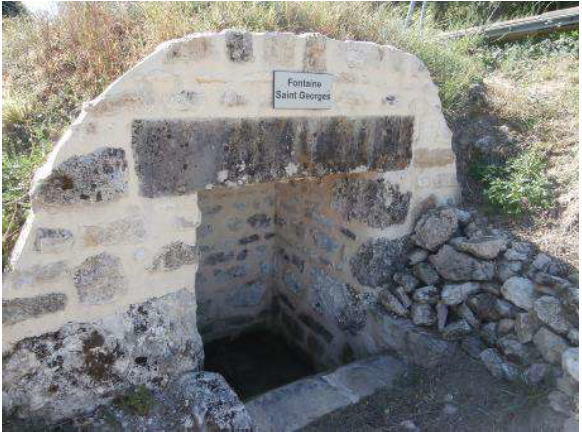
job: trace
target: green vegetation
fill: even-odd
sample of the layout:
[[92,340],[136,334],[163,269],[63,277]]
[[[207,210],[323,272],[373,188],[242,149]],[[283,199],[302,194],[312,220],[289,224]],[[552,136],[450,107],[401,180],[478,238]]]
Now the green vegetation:
[[150,390],[143,385],[141,385],[131,392],[114,400],[114,404],[123,411],[134,413],[140,416],[145,416],[153,406],[153,396]]
[[[4,266],[25,220],[30,200],[28,195],[34,170],[45,160],[53,145],[80,110],[82,103],[99,95],[104,88],[154,49],[161,42],[195,32],[233,28],[261,31],[319,32],[331,38],[363,40],[392,45],[417,55],[426,65],[438,86],[446,117],[452,123],[466,112],[470,91],[493,67],[510,70],[532,56],[544,57],[549,50],[540,45],[498,49],[484,48],[478,38],[444,42],[435,36],[443,29],[466,27],[490,21],[537,13],[551,6],[551,2],[465,2],[429,3],[423,32],[417,28],[420,6],[415,10],[415,21],[410,28],[403,28],[409,2],[107,2],[59,2],[59,14],[52,16],[21,15],[3,19],[3,61],[4,73],[2,125],[3,129],[3,197],[2,218]],[[560,112],[562,105],[520,104],[521,112],[513,112],[511,116],[523,116],[525,127],[535,121],[539,123],[549,111]],[[550,49],[563,57],[564,46],[577,43],[577,35],[552,44]],[[520,68],[525,77],[532,67]],[[532,114],[527,108],[536,106],[539,110]],[[577,83],[572,98],[577,95]]]

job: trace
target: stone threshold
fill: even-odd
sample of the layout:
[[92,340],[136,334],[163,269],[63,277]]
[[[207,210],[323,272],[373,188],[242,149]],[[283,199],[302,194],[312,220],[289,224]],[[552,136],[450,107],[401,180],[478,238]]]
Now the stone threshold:
[[389,356],[374,356],[345,365],[332,371],[305,378],[265,393],[246,402],[245,406],[258,431],[265,432],[297,431],[313,421],[331,412],[357,402],[382,388],[391,388],[397,378],[402,376],[406,370],[406,365],[401,361]]

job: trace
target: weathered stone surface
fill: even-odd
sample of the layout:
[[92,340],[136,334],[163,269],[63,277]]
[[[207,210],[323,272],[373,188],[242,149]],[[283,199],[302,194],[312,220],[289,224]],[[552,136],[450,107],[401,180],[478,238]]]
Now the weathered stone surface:
[[34,249],[39,252],[61,252],[66,250],[72,246],[73,242],[73,235],[70,230],[61,228],[58,229],[42,228],[37,229],[34,244]]
[[414,276],[407,272],[396,272],[393,276],[393,280],[403,288],[406,293],[411,293],[420,283]]
[[439,297],[439,290],[434,286],[427,286],[416,289],[412,296],[413,300],[419,303],[434,304],[438,303]]
[[565,394],[571,397],[577,397],[579,392],[579,383],[569,375],[564,373],[556,379],[556,385],[557,389],[561,391]]
[[496,323],[491,322],[482,326],[480,330],[479,334],[484,341],[490,346],[496,346],[498,338],[497,332],[497,328]]
[[29,298],[19,298],[2,301],[2,325],[12,325],[27,320],[60,311],[65,309],[67,298],[65,294],[52,293]]
[[511,261],[503,260],[498,263],[497,270],[497,276],[502,283],[513,277],[518,275],[522,269],[523,263],[520,261]]
[[295,64],[295,45],[294,35],[290,34],[274,33],[266,33],[264,37],[263,50],[265,61],[272,66],[276,66],[293,67]]
[[562,367],[565,373],[567,373],[570,377],[574,379],[578,382],[579,380],[579,348],[569,348],[563,352],[561,362]]
[[167,245],[156,255],[151,266],[153,271],[172,271],[180,268],[183,266],[192,265],[198,262],[198,251],[196,247],[178,241]]
[[253,45],[252,34],[247,32],[231,31],[227,31],[225,35],[226,47],[229,59],[234,62],[248,62],[253,60]]
[[488,260],[495,259],[500,253],[506,249],[507,243],[506,239],[490,236],[479,237],[467,239],[463,238],[455,238],[451,240],[450,244],[455,247],[458,251],[470,253],[472,255],[480,259],[484,259]]
[[463,304],[453,307],[456,313],[470,325],[473,329],[479,329],[480,322],[469,307],[464,302]]
[[53,169],[50,176],[43,180],[34,190],[33,196],[42,203],[51,204],[62,204],[112,202],[123,196],[127,188],[127,163],[124,150],[115,148],[103,148],[86,155],[76,156],[71,157]]
[[566,307],[577,314],[579,313],[579,288],[575,287],[569,287],[564,294],[564,300]]
[[416,224],[415,229],[416,244],[431,251],[436,251],[438,247],[442,245],[450,239],[453,234],[457,229],[458,225],[457,215],[454,209],[450,208],[445,208],[426,213]]
[[350,263],[351,270],[353,275],[360,284],[367,286],[374,287],[390,283],[395,272],[401,268],[404,264],[405,255],[403,251],[405,246],[406,238],[392,240],[385,238],[378,238],[369,240],[362,244],[355,255],[351,258]]
[[[461,284],[448,284],[443,287],[441,294],[441,298],[443,303],[450,306],[460,304],[464,302],[471,295],[479,291],[480,287],[479,283],[471,282]],[[473,306],[474,301],[470,304]],[[477,297],[471,298],[473,299]]]
[[513,331],[515,327],[515,320],[506,318],[502,319],[498,322],[497,331],[500,335],[505,335]]
[[334,278],[320,269],[313,269],[311,273],[313,280],[313,284],[309,290],[309,301],[311,306],[317,311],[329,318],[334,320],[341,329],[350,333],[355,334],[361,330],[365,325],[366,321],[366,316],[360,298],[352,287]]
[[534,249],[533,243],[525,242],[512,242],[511,246],[504,254],[504,259],[511,261],[526,261],[532,253]]
[[437,320],[437,329],[442,332],[446,325],[448,316],[448,307],[444,304],[439,302],[436,306]]
[[495,308],[498,298],[493,295],[489,293],[481,293],[476,295],[469,298],[467,303],[477,316],[480,320],[487,321],[498,321],[501,317]]
[[573,416],[576,412],[572,401],[569,397],[560,391],[555,390],[548,394],[548,399],[550,407],[557,412],[562,413],[568,416]]
[[332,333],[320,323],[310,316],[306,314],[300,314],[299,317],[300,321],[306,325],[310,329],[315,333],[320,336],[329,344],[334,338]]
[[466,281],[470,280],[483,281],[492,279],[495,273],[495,264],[488,262],[482,262],[464,253],[457,252],[454,248],[448,245],[444,245],[437,254],[430,256],[429,260],[443,278],[454,281]]
[[556,364],[560,363],[563,352],[568,349],[568,346],[566,340],[544,327],[543,327],[538,330],[533,339],[533,341],[538,350],[545,360],[550,363]]
[[325,36],[318,34],[311,34],[306,37],[304,58],[303,63],[304,70],[307,72],[325,72],[327,63],[326,60],[326,43],[327,39]]
[[406,356],[413,364],[426,368],[431,368],[444,363],[448,362],[456,356],[458,346],[454,343],[442,340],[428,333],[415,330],[407,333],[405,338],[406,344]]
[[513,319],[517,315],[518,309],[511,303],[502,299],[497,299],[495,303],[495,310],[500,317],[505,318]]
[[504,283],[501,289],[502,295],[516,306],[524,309],[530,312],[533,308],[535,299],[533,283],[529,279],[521,277],[512,277]]
[[363,166],[372,171],[400,170],[408,166],[411,158],[411,145],[413,129],[413,119],[409,117],[385,117],[351,118],[342,117],[312,118],[288,118],[223,119],[187,121],[175,120],[137,120],[133,122],[132,144],[136,160],[136,167],[142,196],[151,197],[180,195],[203,189],[210,184],[226,184],[230,182],[258,183],[299,176],[320,176],[331,173],[346,173]]
[[267,287],[263,281],[252,281],[242,285],[234,290],[232,294],[227,298],[226,303],[236,308],[248,308],[258,306],[264,301],[267,294]]
[[475,359],[480,359],[480,353],[487,348],[486,346],[480,338],[475,336],[468,336],[462,340],[461,345],[462,349],[470,356]]
[[575,328],[573,328],[568,332],[567,337],[571,344],[575,346],[579,346],[579,330]]
[[78,295],[80,303],[87,304],[102,304],[111,302],[117,297],[126,291],[127,285],[123,272],[120,259],[107,253],[102,253],[95,256],[91,256],[74,270],[73,279]]
[[492,375],[500,379],[512,381],[518,379],[519,372],[517,368],[512,364],[504,361],[503,359],[495,349],[486,349],[481,353],[480,357],[483,362]]
[[143,222],[140,218],[132,217],[128,217],[100,226],[88,226],[84,227],[83,240],[85,246],[112,245],[126,243],[134,243],[139,242],[145,238],[146,233]]
[[416,153],[414,159],[414,164],[419,167],[425,168],[442,166],[454,163],[455,156],[452,150],[428,149],[420,149]]
[[428,257],[429,253],[425,250],[420,248],[415,249],[409,253],[408,257],[409,261],[408,264],[411,266],[415,265],[418,263],[425,261]]
[[408,311],[406,307],[405,308],[396,296],[395,296],[386,289],[382,291],[379,300],[380,302],[388,312],[393,313],[401,317],[405,317],[408,315]]
[[399,286],[395,288],[394,287],[393,292],[398,299],[405,308],[409,308],[412,304],[412,302],[406,291],[402,286]]
[[544,272],[542,271],[548,270],[547,269],[552,261],[550,257],[545,254],[541,253],[535,256],[533,263],[532,261],[532,266],[538,270]]
[[472,333],[472,329],[470,325],[466,320],[462,319],[451,323],[445,326],[442,331],[442,335],[444,339],[451,340],[460,340]]
[[532,355],[529,349],[529,347],[522,344],[514,337],[510,335],[499,339],[497,342],[497,345],[501,351],[509,360],[523,364],[527,364],[531,363],[531,359]]
[[522,376],[525,382],[530,385],[537,385],[543,382],[547,378],[548,378],[551,372],[551,369],[549,365],[545,363],[533,363],[523,372]]
[[414,303],[411,308],[411,314],[412,320],[415,325],[422,326],[430,326],[436,323],[437,318],[435,312],[431,306],[427,304]]
[[554,331],[560,334],[567,334],[571,326],[566,319],[565,312],[559,300],[551,296],[542,296],[534,302],[534,311],[539,320],[550,327]]
[[521,343],[527,343],[532,341],[535,334],[541,325],[539,320],[536,315],[532,311],[527,313],[521,313],[517,314],[516,319],[516,333],[518,338]]
[[415,276],[423,282],[428,285],[432,285],[437,283],[440,279],[439,275],[435,270],[430,264],[425,262],[421,262],[413,266],[413,272]]
[[146,384],[150,387],[164,387],[170,379],[183,372],[197,370],[203,362],[202,344],[196,326],[196,305],[194,291],[184,290],[172,294],[130,306],[124,313],[108,316],[95,323],[68,323],[56,332],[22,340],[3,358],[3,407],[7,412],[23,418],[32,416],[54,420],[58,420],[86,413],[135,385]]
[[353,177],[338,179],[333,185],[331,207],[337,211],[345,220],[363,223],[374,228],[385,228],[392,225],[403,223],[408,213],[411,193],[401,194],[398,185],[393,185],[381,179],[351,178]]

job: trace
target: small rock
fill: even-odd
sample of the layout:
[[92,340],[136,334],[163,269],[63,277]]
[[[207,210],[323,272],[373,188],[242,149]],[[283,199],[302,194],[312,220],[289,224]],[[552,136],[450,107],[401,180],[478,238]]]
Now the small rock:
[[550,257],[542,253],[540,253],[535,257],[533,263],[532,261],[532,266],[537,269],[541,271],[545,271],[549,266],[551,262],[552,261]]
[[496,283],[492,282],[481,282],[480,284],[483,291],[491,294],[498,297],[502,295],[501,294],[500,285]]
[[579,285],[579,273],[577,272],[573,272],[568,275],[567,278],[571,283],[577,286]]
[[555,390],[551,392],[548,396],[549,404],[551,408],[557,412],[562,413],[569,416],[571,415],[575,415],[573,405],[571,399],[565,394],[560,391]]
[[499,300],[497,297],[488,293],[481,293],[476,295],[469,298],[467,302],[473,311],[481,320],[486,321],[494,321],[498,320],[502,317],[496,309],[496,305]]
[[415,325],[422,326],[431,326],[436,323],[436,315],[432,307],[428,304],[414,303],[411,308],[412,320]]
[[565,394],[571,397],[577,397],[579,390],[579,386],[578,382],[568,375],[564,373],[563,375],[559,377],[556,381],[556,385],[558,389]]
[[423,262],[418,264],[413,267],[413,272],[415,276],[427,285],[431,285],[436,284],[439,280],[439,276],[433,267],[429,263]]
[[549,293],[552,294],[557,294],[561,293],[572,285],[568,281],[559,277],[542,272],[538,272],[535,276],[534,280],[537,285],[543,286],[547,286],[551,288],[556,293]]
[[535,300],[533,283],[528,279],[520,277],[512,277],[503,284],[501,291],[503,296],[515,305],[528,311],[533,310],[534,300]]
[[419,286],[420,282],[413,275],[408,272],[396,272],[393,277],[393,280],[398,284],[403,287],[406,293],[411,293],[415,288]]
[[495,264],[490,262],[482,262],[467,254],[459,252],[449,245],[444,245],[438,253],[429,257],[429,261],[437,271],[439,275],[446,279],[454,281],[468,281],[472,280],[479,281],[484,281],[493,279],[495,272]]
[[394,293],[403,306],[408,309],[412,304],[412,302],[405,290],[402,286],[398,286],[395,290],[394,288]]
[[497,341],[497,345],[501,351],[509,360],[523,364],[527,365],[531,363],[531,358],[532,354],[525,345],[521,344],[515,337],[511,336],[508,336],[501,338]]
[[415,227],[416,244],[421,247],[431,251],[435,251],[442,245],[448,241],[458,228],[458,222],[456,210],[452,208],[445,208],[428,212],[420,218]]
[[480,359],[480,353],[487,348],[480,338],[472,336],[463,339],[461,344],[462,349],[470,356],[475,359]]
[[535,345],[540,353],[547,362],[554,364],[560,363],[563,352],[569,348],[565,339],[555,334],[547,328],[543,327],[538,330],[533,339]]
[[451,323],[444,328],[442,332],[443,339],[452,340],[459,340],[472,333],[472,328],[466,320],[458,320],[458,321]]
[[413,421],[409,420],[404,420],[406,421],[403,421],[399,424],[403,431],[414,432],[420,432],[420,429],[415,425]]
[[437,327],[439,331],[442,331],[446,325],[446,323],[448,315],[448,307],[444,304],[439,302],[436,306],[437,318]]
[[579,315],[579,289],[576,287],[569,287],[564,294],[564,301],[567,308]]
[[515,320],[511,319],[504,318],[498,322],[497,328],[497,332],[502,335],[505,335],[509,333],[514,330],[515,324]]
[[416,248],[408,255],[409,265],[412,266],[421,262],[425,261],[428,257],[429,253],[425,250],[420,248]]
[[522,261],[511,261],[503,260],[499,262],[497,269],[497,276],[501,282],[505,282],[510,278],[519,275],[522,269],[523,265]]
[[408,311],[395,296],[386,289],[380,294],[380,302],[385,309],[389,312],[401,317],[405,317],[408,315]]
[[563,427],[563,431],[566,432],[579,432],[580,428],[580,426],[579,421],[577,417],[570,417],[564,421]]
[[448,416],[455,415],[458,411],[458,407],[454,405],[450,404],[446,404],[443,409],[443,413]]
[[513,365],[504,361],[498,352],[494,349],[490,348],[483,351],[480,356],[481,359],[491,374],[495,377],[512,381],[518,377],[519,372],[517,368]]
[[526,383],[532,385],[536,385],[542,383],[549,375],[551,371],[550,366],[545,363],[534,363],[526,369],[523,374],[523,378]]
[[489,237],[482,237],[466,239],[464,238],[456,238],[451,240],[450,244],[455,247],[458,251],[470,253],[472,255],[480,259],[490,260],[496,258],[500,252],[505,251],[508,242],[504,238]]
[[460,209],[455,209],[457,216],[458,222],[463,226],[469,223],[472,217],[470,212],[465,211]]
[[480,325],[480,321],[477,319],[472,311],[467,305],[468,304],[464,303],[456,307],[456,313],[468,323],[472,328],[478,329]]
[[491,322],[482,326],[480,331],[480,335],[486,343],[490,346],[495,346],[497,342],[497,326],[495,322]]
[[566,319],[565,313],[559,300],[551,296],[542,296],[534,302],[534,310],[539,320],[550,327],[551,329],[560,334],[567,334],[571,326]]
[[572,328],[568,333],[567,337],[571,344],[575,346],[579,346],[579,330],[575,328]]
[[504,259],[512,261],[526,261],[530,255],[533,251],[534,247],[531,243],[527,242],[513,242],[510,249],[507,250],[504,254]]
[[540,321],[537,317],[532,311],[528,313],[521,313],[517,314],[515,328],[516,326],[516,333],[518,338],[521,343],[527,343],[532,341],[535,334],[541,325]]
[[517,310],[514,305],[508,302],[501,299],[497,299],[495,303],[495,310],[498,315],[503,318],[513,318],[517,315]]
[[434,286],[425,286],[415,290],[412,296],[413,300],[420,303],[435,304],[439,301],[439,290]]
[[579,380],[579,348],[570,348],[565,351],[562,355],[562,367],[565,373],[578,382]]
[[464,302],[470,295],[479,291],[480,287],[479,283],[471,282],[461,284],[448,284],[443,287],[441,294],[441,298],[444,304],[452,306],[452,305],[456,305]]

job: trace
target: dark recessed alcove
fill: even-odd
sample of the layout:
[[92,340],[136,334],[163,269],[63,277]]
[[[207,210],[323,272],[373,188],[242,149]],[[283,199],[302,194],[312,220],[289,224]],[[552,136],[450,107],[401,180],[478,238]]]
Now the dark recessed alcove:
[[243,333],[237,336],[224,338],[212,341],[205,345],[205,370],[220,373],[243,401],[247,400],[262,393],[316,373],[315,369],[307,354],[296,347],[292,346],[279,334],[266,329],[259,329]]

